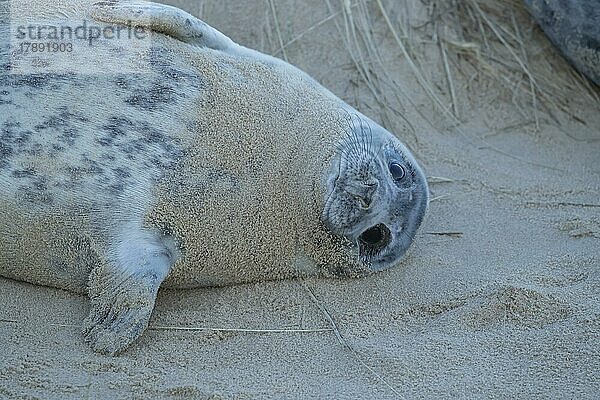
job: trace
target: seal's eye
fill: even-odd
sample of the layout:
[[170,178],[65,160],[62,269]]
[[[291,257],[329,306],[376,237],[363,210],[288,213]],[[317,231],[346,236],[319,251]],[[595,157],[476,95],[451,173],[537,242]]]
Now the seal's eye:
[[394,180],[398,181],[404,178],[406,174],[406,172],[403,166],[396,162],[394,162],[390,164],[389,169],[392,176]]

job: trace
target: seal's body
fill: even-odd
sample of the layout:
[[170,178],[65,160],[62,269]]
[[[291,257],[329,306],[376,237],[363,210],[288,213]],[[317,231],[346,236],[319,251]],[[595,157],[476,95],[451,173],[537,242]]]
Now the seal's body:
[[[143,332],[148,322],[159,287],[199,287],[284,278],[308,274],[358,276],[394,265],[408,249],[425,213],[428,195],[425,177],[407,149],[388,132],[341,101],[301,71],[284,62],[243,47],[181,10],[144,1],[83,3],[60,12],[43,12],[45,23],[57,23],[91,17],[100,26],[134,24],[154,32],[141,61],[123,58],[122,48],[102,38],[75,59],[76,71],[20,74],[10,63],[2,66],[0,81],[0,275],[89,294],[93,304],[85,323],[84,334],[96,351],[113,354],[124,349]],[[100,62],[111,65],[127,61],[136,73],[88,72]],[[7,43],[2,43],[3,59],[9,59]]]
[[523,0],[532,15],[550,39],[572,65],[597,85],[600,86],[600,0]]

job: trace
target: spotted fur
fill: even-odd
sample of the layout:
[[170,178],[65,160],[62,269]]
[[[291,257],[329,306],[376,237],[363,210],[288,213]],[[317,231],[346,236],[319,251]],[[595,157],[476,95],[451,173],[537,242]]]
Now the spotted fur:
[[[125,24],[129,18],[155,32],[138,73],[88,73],[100,61],[109,66],[123,62],[123,51],[107,40],[79,55],[73,72],[22,75],[5,67],[0,80],[0,190],[0,275],[89,294],[92,308],[84,324],[84,336],[95,350],[110,354],[121,352],[146,329],[159,286],[176,287],[213,286],[314,274],[356,275],[391,265],[404,253],[413,236],[381,259],[359,257],[356,235],[383,215],[415,210],[416,215],[397,216],[393,222],[410,219],[411,236],[420,222],[428,196],[422,174],[404,146],[388,132],[354,110],[302,72],[282,61],[240,46],[206,24],[176,8],[142,1],[106,1],[94,6],[82,0],[69,8],[41,4],[43,21],[54,18],[78,20],[91,15],[97,23]],[[347,195],[352,180],[363,183],[387,173],[379,159],[393,153],[412,165],[421,184],[393,194],[400,203],[380,202],[377,213],[359,211],[356,199]],[[389,184],[385,192],[376,192],[380,198],[392,199]],[[3,58],[8,55],[7,42],[0,42]],[[422,195],[416,207],[412,192]]]

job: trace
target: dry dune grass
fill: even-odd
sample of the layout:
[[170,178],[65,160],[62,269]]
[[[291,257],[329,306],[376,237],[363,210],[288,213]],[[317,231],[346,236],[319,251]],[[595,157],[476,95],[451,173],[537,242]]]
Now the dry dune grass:
[[[392,1],[378,0],[339,1],[325,0],[329,15],[287,41],[283,40],[281,26],[273,0],[269,0],[269,19],[276,37],[266,32],[273,54],[288,59],[285,49],[298,41],[307,33],[326,23],[333,23],[360,79],[368,89],[382,113],[382,120],[389,122],[399,117],[404,119],[405,110],[398,106],[398,96],[402,97],[401,103],[412,97],[406,87],[388,70],[396,55],[402,58],[412,76],[419,84],[422,91],[449,121],[460,122],[462,106],[466,108],[464,97],[493,86],[499,99],[511,101],[517,109],[529,111],[538,130],[540,114],[558,122],[557,112],[561,111],[577,121],[584,121],[576,112],[579,104],[600,101],[598,90],[586,79],[561,58],[553,56],[557,51],[545,37],[519,0],[471,0],[459,1],[425,0],[418,2],[407,0]],[[389,39],[395,46],[395,54],[390,54],[390,48],[380,44]],[[388,50],[383,54],[382,47]]]

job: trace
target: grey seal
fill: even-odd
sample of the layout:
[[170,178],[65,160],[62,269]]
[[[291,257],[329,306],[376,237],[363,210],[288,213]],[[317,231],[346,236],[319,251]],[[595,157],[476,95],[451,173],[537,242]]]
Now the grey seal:
[[531,14],[549,38],[571,64],[598,86],[600,86],[600,0],[523,0]]
[[[9,63],[2,65],[0,113],[0,276],[89,294],[91,311],[84,323],[83,336],[95,351],[114,355],[126,349],[147,328],[159,287],[182,288],[212,286],[313,275],[332,276],[361,276],[397,265],[411,244],[427,210],[428,189],[425,177],[413,155],[395,136],[332,94],[300,70],[283,61],[239,45],[205,23],[177,8],[143,1],[102,2],[94,4],[82,1],[65,6],[43,4],[41,16],[27,15],[29,21],[63,25],[87,18],[101,27],[125,25],[148,29],[153,34],[140,56],[127,59],[125,47],[106,38],[94,38],[69,60],[70,71],[57,71],[53,57],[43,58],[41,73],[20,73]],[[4,61],[10,49],[2,42]],[[119,72],[119,68],[136,68],[136,72]],[[26,67],[40,66],[39,59]]]

